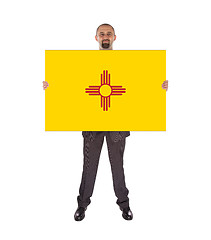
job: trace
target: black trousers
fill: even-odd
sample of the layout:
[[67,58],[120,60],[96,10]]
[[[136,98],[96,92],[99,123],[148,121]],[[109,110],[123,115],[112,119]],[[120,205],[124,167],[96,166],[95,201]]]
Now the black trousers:
[[112,173],[113,181],[113,185],[116,197],[117,197],[117,203],[121,208],[125,208],[129,206],[128,189],[126,188],[124,172],[123,163],[123,155],[125,147],[125,138],[117,142],[113,142],[110,136],[109,132],[97,132],[95,139],[91,142],[88,138],[84,137],[84,146],[83,150],[84,156],[83,170],[81,182],[79,191],[79,195],[77,199],[79,207],[86,207],[91,203],[90,197],[92,196],[98,167],[100,155],[104,140],[104,137],[106,137],[107,144]]

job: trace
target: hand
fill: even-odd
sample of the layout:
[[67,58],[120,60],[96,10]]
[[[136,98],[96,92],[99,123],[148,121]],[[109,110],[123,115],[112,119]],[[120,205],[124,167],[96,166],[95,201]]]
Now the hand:
[[43,81],[43,90],[45,90],[49,85],[47,81]]
[[163,82],[162,86],[163,90],[164,88],[167,92],[168,88],[168,80],[167,80]]

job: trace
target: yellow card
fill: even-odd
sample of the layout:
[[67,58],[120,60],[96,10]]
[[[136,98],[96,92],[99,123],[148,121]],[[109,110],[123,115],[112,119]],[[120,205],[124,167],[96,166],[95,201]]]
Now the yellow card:
[[166,79],[166,50],[45,50],[45,80],[49,83],[49,87],[45,91],[45,130],[48,131],[166,131],[166,92],[161,86]]

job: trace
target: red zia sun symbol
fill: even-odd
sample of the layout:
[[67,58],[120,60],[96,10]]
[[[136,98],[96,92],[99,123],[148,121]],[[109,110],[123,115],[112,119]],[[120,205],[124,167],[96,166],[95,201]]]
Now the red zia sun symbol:
[[110,96],[121,95],[126,92],[126,89],[121,86],[111,86],[110,83],[110,75],[106,69],[106,74],[104,69],[103,74],[101,74],[101,85],[99,86],[89,86],[89,88],[86,88],[85,91],[87,93],[90,95],[96,95],[94,96],[100,95],[101,97],[101,108],[103,108],[103,111],[108,111],[108,108],[110,108]]

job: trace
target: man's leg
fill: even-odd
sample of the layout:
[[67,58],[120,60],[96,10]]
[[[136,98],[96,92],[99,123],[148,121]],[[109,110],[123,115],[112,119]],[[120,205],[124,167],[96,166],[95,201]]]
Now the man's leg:
[[79,195],[77,199],[78,201],[78,206],[81,207],[85,208],[89,205],[91,201],[90,198],[92,195],[94,187],[97,172],[99,161],[101,151],[104,139],[104,132],[97,132],[95,139],[91,142],[86,136],[84,139],[84,148],[83,146],[84,160],[82,178],[79,191]]
[[129,206],[129,201],[128,194],[129,192],[127,188],[126,188],[124,172],[123,163],[123,155],[125,147],[125,138],[117,142],[113,142],[110,136],[109,131],[107,135],[106,134],[106,139],[107,143],[109,156],[111,167],[113,180],[113,184],[116,197],[118,198],[117,203],[120,207],[122,209],[128,208]]

